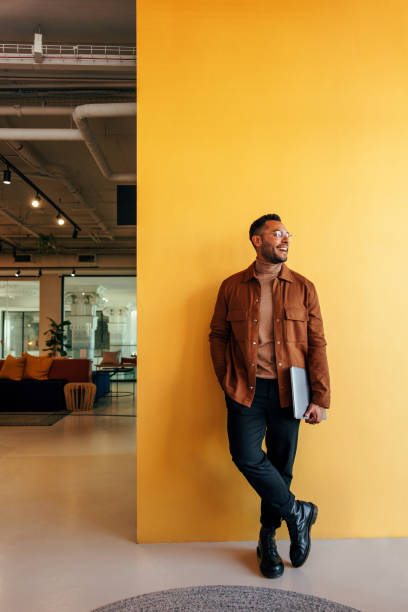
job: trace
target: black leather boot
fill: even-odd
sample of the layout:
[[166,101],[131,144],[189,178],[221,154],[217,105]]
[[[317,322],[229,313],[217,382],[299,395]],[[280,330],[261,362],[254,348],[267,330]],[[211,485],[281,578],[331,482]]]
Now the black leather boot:
[[309,554],[311,545],[310,532],[312,525],[316,522],[318,511],[317,506],[310,502],[299,501],[295,500],[290,513],[284,517],[286,521],[291,541],[290,550],[290,557],[293,567],[299,567],[304,564]]
[[257,551],[257,555],[261,572],[266,578],[276,578],[282,575],[284,570],[284,566],[281,558],[278,553],[275,538],[275,529],[265,528],[267,527],[261,527]]

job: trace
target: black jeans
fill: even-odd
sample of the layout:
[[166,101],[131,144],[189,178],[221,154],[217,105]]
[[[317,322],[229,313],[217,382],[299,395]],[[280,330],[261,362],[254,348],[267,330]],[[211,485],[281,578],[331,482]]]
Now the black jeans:
[[[295,496],[289,491],[292,478],[292,470],[297,446],[299,421],[293,417],[291,409],[282,409],[280,405],[277,380],[257,378],[254,399],[250,407],[239,404],[226,395],[226,402],[228,410],[228,432],[230,449],[232,460],[261,498],[261,524],[266,527],[277,528],[281,525],[281,519],[291,510]],[[266,455],[262,449],[264,436],[267,450]]]

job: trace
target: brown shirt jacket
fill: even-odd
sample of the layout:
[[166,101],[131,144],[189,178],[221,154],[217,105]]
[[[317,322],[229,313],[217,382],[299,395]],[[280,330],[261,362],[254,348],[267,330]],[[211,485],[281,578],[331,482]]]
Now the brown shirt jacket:
[[[326,348],[323,326],[317,294],[313,283],[283,264],[278,277],[274,279],[272,288],[273,300],[274,338],[280,402],[282,407],[292,406],[291,389],[289,367],[292,365],[308,369],[312,395],[311,402],[328,409],[330,401],[330,387]],[[261,286],[255,275],[255,266],[253,262],[247,269],[235,274],[224,280],[220,287],[213,317],[209,336],[212,360],[217,377],[225,393],[240,404],[251,406],[255,392]]]

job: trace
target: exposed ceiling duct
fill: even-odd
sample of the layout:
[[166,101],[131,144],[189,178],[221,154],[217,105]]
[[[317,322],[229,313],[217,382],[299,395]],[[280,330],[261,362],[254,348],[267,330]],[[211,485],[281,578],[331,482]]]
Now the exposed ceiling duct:
[[95,104],[83,105],[76,107],[72,116],[90,152],[104,177],[116,183],[136,183],[136,174],[113,173],[109,167],[101,151],[89,126],[88,119],[93,118],[103,118],[124,117],[136,115],[136,103],[124,103],[120,104]]
[[[46,128],[42,129],[20,128],[0,128],[0,139],[9,141],[24,140],[61,141],[84,140],[95,162],[103,175],[107,180],[117,183],[136,183],[136,173],[113,173],[108,164],[102,152],[88,123],[88,119],[95,118],[108,118],[127,117],[136,115],[136,103],[110,103],[108,104],[90,104],[77,106],[72,113],[72,118],[79,129],[54,129]],[[53,106],[49,114],[48,107],[39,107],[39,115],[53,115],[58,114]],[[27,114],[27,107],[17,107],[21,116]],[[7,107],[7,114],[11,114],[12,107]],[[29,114],[33,116],[35,112],[33,107]],[[59,114],[68,114],[64,112]]]

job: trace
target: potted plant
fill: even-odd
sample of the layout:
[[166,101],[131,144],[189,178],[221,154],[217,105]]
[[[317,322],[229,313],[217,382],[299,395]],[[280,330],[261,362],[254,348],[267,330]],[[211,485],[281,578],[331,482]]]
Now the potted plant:
[[47,351],[49,357],[55,357],[59,356],[63,357],[67,355],[66,348],[70,350],[71,345],[66,342],[65,327],[71,325],[71,322],[69,320],[63,321],[58,324],[54,319],[47,317],[51,321],[50,329],[45,332],[44,331],[44,335],[49,334],[46,344],[47,348],[42,350]]

